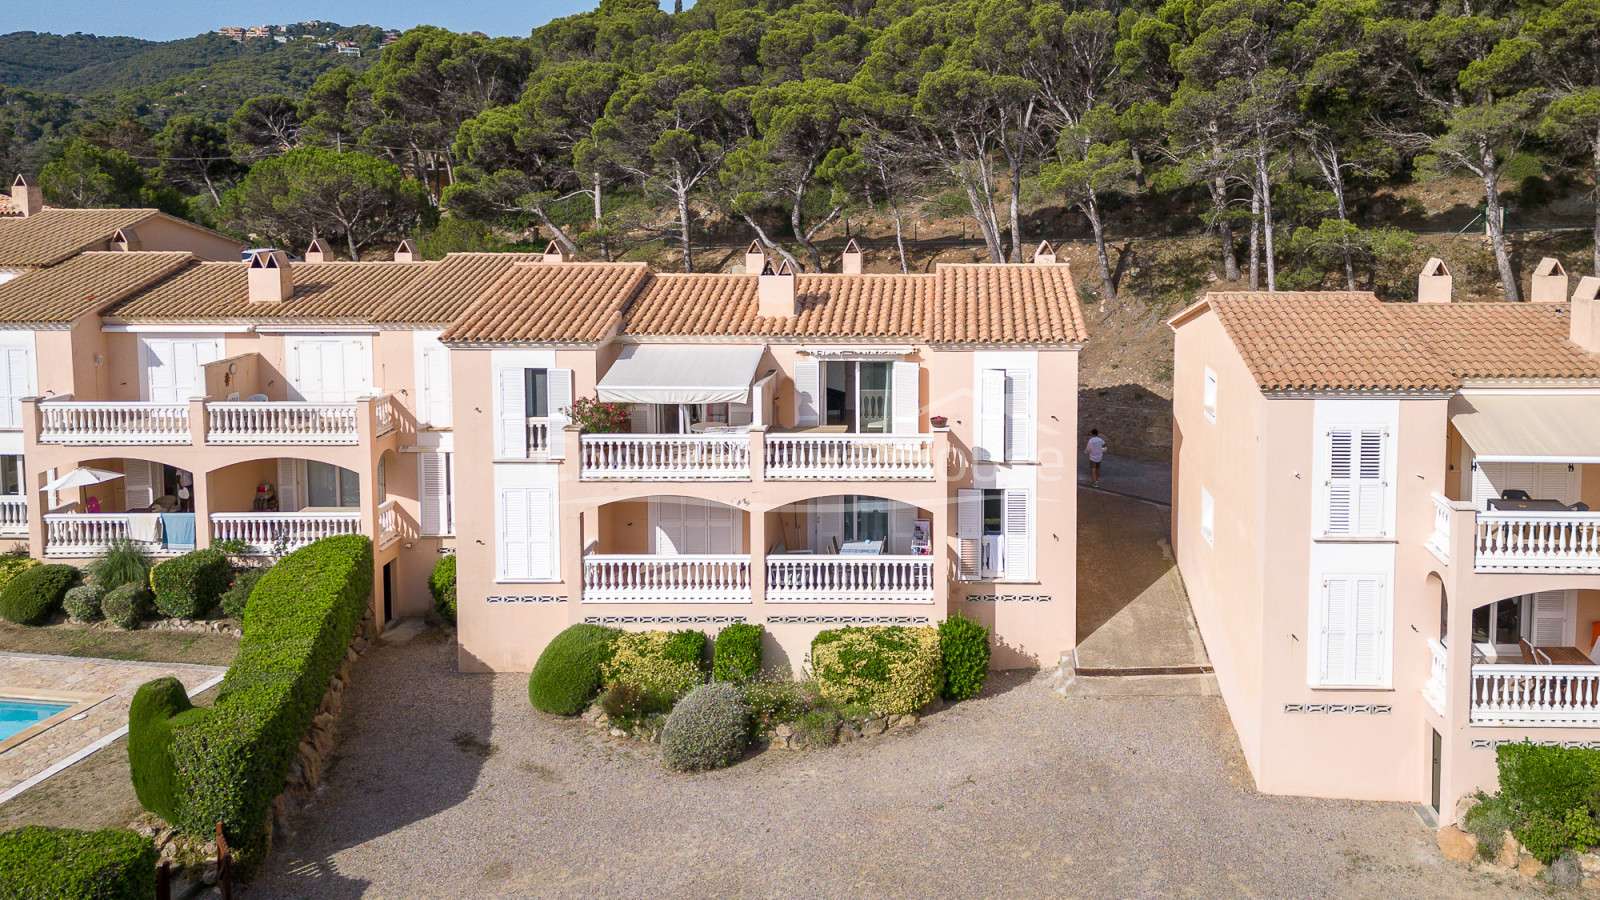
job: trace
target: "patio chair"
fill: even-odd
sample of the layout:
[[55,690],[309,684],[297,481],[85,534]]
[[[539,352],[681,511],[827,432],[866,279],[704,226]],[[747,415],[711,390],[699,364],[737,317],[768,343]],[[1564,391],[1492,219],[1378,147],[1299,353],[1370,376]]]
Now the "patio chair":
[[1502,492],[1501,499],[1508,500],[1528,500],[1532,499],[1527,491],[1519,489],[1507,489]]
[[1569,505],[1569,510],[1579,512],[1589,511],[1590,509],[1589,505],[1582,501],[1578,501]]
[[1537,664],[1533,646],[1524,638],[1519,638],[1518,645],[1521,655],[1523,664],[1528,665]]

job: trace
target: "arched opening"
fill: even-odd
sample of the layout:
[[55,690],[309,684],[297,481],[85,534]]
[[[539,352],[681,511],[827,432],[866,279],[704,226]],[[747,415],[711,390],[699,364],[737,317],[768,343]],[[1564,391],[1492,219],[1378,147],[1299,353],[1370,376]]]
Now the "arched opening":
[[208,508],[212,542],[239,541],[250,554],[279,555],[324,537],[361,532],[362,485],[357,471],[317,461],[290,457],[251,460],[211,471],[208,476]]
[[1504,598],[1474,607],[1471,623],[1472,653],[1474,660],[1496,664],[1547,664],[1554,659],[1587,665],[1592,642],[1591,635],[1579,634],[1579,592],[1575,590],[1546,590]]
[[[583,517],[584,602],[747,602],[751,599],[749,513],[732,506],[699,498],[665,495],[657,495],[611,502],[600,506],[594,515]],[[525,542],[512,533],[504,552],[511,555],[526,548],[535,557],[550,550],[555,542],[530,531]]]
[[100,555],[113,541],[128,539],[152,556],[172,556],[194,549],[197,541],[194,477],[191,471],[149,459],[111,457],[86,460],[71,469],[52,469],[38,474],[39,488],[44,494],[45,556],[80,557]]
[[930,602],[933,597],[932,514],[911,504],[867,495],[832,495],[796,502],[767,513],[766,594],[768,602]]

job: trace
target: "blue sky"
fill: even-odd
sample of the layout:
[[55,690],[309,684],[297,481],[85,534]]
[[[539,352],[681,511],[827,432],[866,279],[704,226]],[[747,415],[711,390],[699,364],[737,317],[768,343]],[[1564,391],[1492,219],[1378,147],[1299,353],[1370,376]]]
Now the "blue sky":
[[153,2],[118,3],[101,0],[0,0],[0,32],[27,31],[64,33],[85,32],[102,35],[125,35],[154,40],[171,40],[213,30],[225,25],[281,24],[316,19],[344,24],[370,24],[404,29],[420,24],[432,24],[458,31],[480,31],[493,35],[527,35],[535,25],[596,6],[597,0],[361,0],[273,0],[267,3],[238,0],[157,0]]

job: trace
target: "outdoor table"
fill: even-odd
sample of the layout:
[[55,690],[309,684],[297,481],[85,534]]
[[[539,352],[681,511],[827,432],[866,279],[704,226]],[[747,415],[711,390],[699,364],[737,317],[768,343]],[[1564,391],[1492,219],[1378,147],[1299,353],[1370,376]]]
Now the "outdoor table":
[[1509,499],[1491,498],[1488,502],[1489,509],[1496,511],[1542,512],[1562,512],[1569,511],[1569,506],[1557,500],[1541,499],[1513,500]]

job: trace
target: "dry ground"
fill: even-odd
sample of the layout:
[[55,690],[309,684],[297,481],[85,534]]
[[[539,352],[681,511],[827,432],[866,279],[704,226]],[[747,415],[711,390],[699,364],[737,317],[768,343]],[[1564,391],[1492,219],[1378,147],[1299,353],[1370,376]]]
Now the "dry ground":
[[145,630],[125,631],[105,624],[83,625],[64,623],[40,627],[26,627],[0,621],[0,651],[108,659],[171,662],[229,666],[238,650],[239,638],[227,634]]

